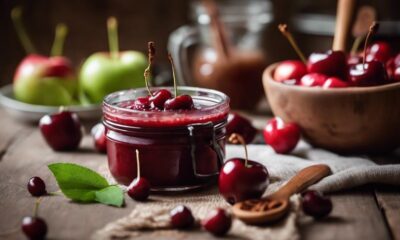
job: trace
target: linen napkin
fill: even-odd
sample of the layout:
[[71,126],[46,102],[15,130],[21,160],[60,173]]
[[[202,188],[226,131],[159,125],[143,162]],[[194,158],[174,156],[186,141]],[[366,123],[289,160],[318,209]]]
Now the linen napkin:
[[[257,161],[265,165],[269,171],[271,179],[275,182],[280,182],[285,181],[294,176],[297,172],[306,167],[315,164],[326,164],[332,169],[332,175],[325,178],[310,188],[324,192],[331,192],[348,189],[354,187],[370,183],[382,183],[387,184],[400,185],[400,157],[397,164],[379,165],[367,157],[357,156],[343,156],[321,149],[311,147],[308,143],[301,141],[291,155],[284,155],[276,154],[271,147],[264,145],[248,145],[249,159]],[[244,155],[242,146],[236,145],[228,145],[226,153],[226,159]]]
[[[249,159],[262,163],[267,167],[270,175],[270,184],[264,195],[268,195],[276,190],[289,179],[302,169],[314,164],[328,164],[333,173],[310,188],[324,192],[330,192],[342,190],[369,183],[400,184],[400,164],[379,165],[366,157],[354,156],[342,156],[325,150],[313,148],[302,140],[290,155],[276,154],[271,147],[264,145],[248,144]],[[131,213],[125,217],[108,224],[93,234],[92,239],[133,239],[142,235],[154,238],[160,237],[164,239],[183,239],[190,238],[191,234],[198,234],[202,229],[196,228],[190,231],[181,231],[169,229],[169,211],[179,204],[183,204],[191,208],[194,215],[197,219],[203,219],[213,208],[220,207],[229,210],[229,206],[219,194],[217,189],[213,188],[202,192],[188,193],[175,196],[152,196],[150,201],[143,203],[137,203]],[[247,225],[235,218],[228,237],[243,239],[267,239],[296,240],[300,238],[296,223],[301,215],[299,208],[299,195],[294,195],[291,199],[292,210],[285,219],[273,225],[261,227]],[[244,157],[243,147],[239,145],[226,145],[226,159],[237,157]],[[106,165],[102,166],[99,170],[113,182]]]

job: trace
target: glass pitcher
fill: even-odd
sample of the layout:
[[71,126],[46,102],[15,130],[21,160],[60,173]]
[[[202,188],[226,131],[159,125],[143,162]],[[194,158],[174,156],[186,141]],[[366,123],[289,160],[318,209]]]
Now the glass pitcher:
[[[171,34],[169,39],[168,48],[176,63],[176,72],[178,81],[182,85],[188,85],[214,89],[224,92],[231,98],[231,108],[252,110],[257,104],[263,94],[262,81],[262,73],[266,66],[266,59],[263,47],[263,39],[265,27],[272,21],[272,7],[270,1],[246,0],[228,0],[219,2],[218,6],[211,5],[211,9],[201,1],[191,2],[191,17],[196,24],[180,27]],[[217,18],[213,17],[215,13],[219,14]]]

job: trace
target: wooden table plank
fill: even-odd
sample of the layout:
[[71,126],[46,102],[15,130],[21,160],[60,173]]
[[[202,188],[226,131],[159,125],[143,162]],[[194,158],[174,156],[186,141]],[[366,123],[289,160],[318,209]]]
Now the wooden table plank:
[[378,208],[374,197],[372,188],[368,187],[344,192],[339,194],[335,194],[331,196],[334,207],[332,213],[328,218],[317,221],[310,218],[300,222],[300,231],[303,239],[318,239],[331,240],[344,239],[381,240],[390,239],[390,234],[385,223],[385,219]]

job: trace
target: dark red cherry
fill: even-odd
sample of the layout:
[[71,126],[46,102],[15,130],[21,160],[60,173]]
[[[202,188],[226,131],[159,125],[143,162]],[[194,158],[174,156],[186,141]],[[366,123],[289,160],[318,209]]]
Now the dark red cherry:
[[151,105],[151,103],[149,97],[139,97],[136,99],[135,100],[133,105],[133,109],[138,110],[145,110],[150,109]]
[[164,104],[164,109],[167,110],[189,110],[194,108],[194,105],[192,97],[189,95],[180,95],[174,98],[170,99],[168,99]]
[[33,177],[28,181],[27,188],[31,195],[37,197],[47,194],[45,182],[39,177],[35,177],[37,176]]
[[229,230],[231,227],[232,223],[232,219],[230,215],[225,210],[221,208],[217,208],[212,211],[201,223],[204,229],[216,236],[222,236],[226,234]]
[[[395,58],[391,58],[386,62],[385,66],[389,81],[394,82],[400,81],[400,54]],[[397,64],[396,62],[397,60]]]
[[170,222],[172,227],[178,229],[186,229],[192,227],[194,224],[195,219],[194,218],[191,211],[188,207],[181,205],[180,205],[171,210],[170,215]]
[[41,118],[39,124],[40,129],[43,136],[48,144],[53,150],[58,151],[66,151],[73,150],[77,149],[79,145],[82,138],[81,124],[77,114],[67,111],[63,111],[50,115],[46,115]]
[[284,82],[288,80],[296,80],[297,83],[306,73],[307,75],[307,68],[305,64],[301,61],[297,60],[287,60],[280,63],[279,64],[275,70],[273,76],[275,81],[282,82]]
[[358,64],[350,67],[349,74],[349,79],[352,85],[361,86],[372,86],[384,84],[388,82],[387,77],[386,70],[384,64],[379,61],[373,60],[364,64]]
[[318,73],[323,74],[327,76],[333,76],[338,77],[342,79],[346,79],[347,71],[347,61],[346,54],[341,51],[329,51],[325,53],[312,53],[309,57],[307,67],[309,73]]
[[325,82],[322,87],[325,89],[332,88],[341,88],[348,87],[349,85],[348,83],[338,78],[334,77],[329,77]]
[[302,194],[302,208],[305,214],[309,215],[317,219],[327,216],[331,212],[333,207],[330,199],[320,194],[319,192],[315,191],[307,191]]
[[253,127],[253,126],[249,120],[237,113],[230,113],[228,116],[228,120],[226,128],[226,136],[230,136],[231,134],[236,133],[240,134],[244,139],[247,144],[249,143],[253,140],[257,133],[257,129]]
[[136,177],[128,187],[127,190],[128,195],[133,199],[140,201],[145,201],[149,197],[150,191],[150,184],[148,180],[143,177],[141,177],[140,160],[139,151],[140,150],[136,149],[137,176]]
[[366,61],[369,62],[373,60],[379,61],[383,63],[386,63],[392,55],[392,51],[390,45],[386,42],[375,42],[367,48],[366,53]]
[[22,223],[22,227],[21,225],[22,230],[27,237],[32,240],[45,239],[45,237],[47,233],[47,225],[45,221],[41,218],[39,217],[34,217],[28,216],[23,218]]
[[400,53],[398,53],[394,59],[394,62],[395,66],[398,66],[396,67],[400,66]]
[[145,201],[149,197],[150,191],[150,184],[146,178],[141,177],[139,178],[135,178],[129,186],[127,190],[128,195],[133,199],[137,200],[138,201]]
[[97,123],[91,130],[91,134],[93,138],[94,145],[97,151],[104,153],[108,152],[107,151],[107,146],[106,131],[105,126],[101,123]]
[[260,198],[268,186],[269,182],[269,175],[265,166],[259,163],[249,160],[247,154],[247,148],[245,143],[243,137],[237,134],[233,134],[229,137],[228,141],[235,144],[242,143],[245,151],[245,159],[241,158],[233,158],[226,161],[223,166],[220,172],[218,184],[220,193],[228,203],[232,204],[249,199]]
[[326,75],[318,73],[310,73],[305,75],[301,78],[300,83],[301,86],[314,87],[322,87],[325,83],[325,82],[328,78]]
[[172,96],[171,92],[165,89],[160,89],[153,93],[149,98],[151,105],[151,107],[159,109],[164,109],[164,105],[167,100],[171,98],[172,98]]
[[397,82],[400,82],[400,66],[397,66],[395,69],[393,76],[393,80]]
[[347,64],[349,65],[353,65],[357,64],[362,63],[363,59],[362,56],[358,55],[349,55],[347,59]]
[[293,123],[285,123],[281,118],[275,117],[267,123],[263,131],[264,138],[266,143],[274,149],[276,153],[285,154],[291,152],[296,146],[300,138],[300,129],[297,124]]

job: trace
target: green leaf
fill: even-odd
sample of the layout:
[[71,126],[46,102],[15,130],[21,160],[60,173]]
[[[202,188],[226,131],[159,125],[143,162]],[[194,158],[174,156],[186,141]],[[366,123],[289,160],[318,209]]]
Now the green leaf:
[[120,207],[123,205],[124,198],[124,194],[121,188],[115,185],[113,185],[100,190],[95,192],[96,197],[95,201],[105,204]]
[[90,169],[76,164],[68,163],[55,163],[53,164],[47,165],[55,177],[60,188],[64,195],[72,200],[82,202],[92,202],[96,201],[96,191],[98,191],[109,186],[109,185],[106,179],[94,171]]

